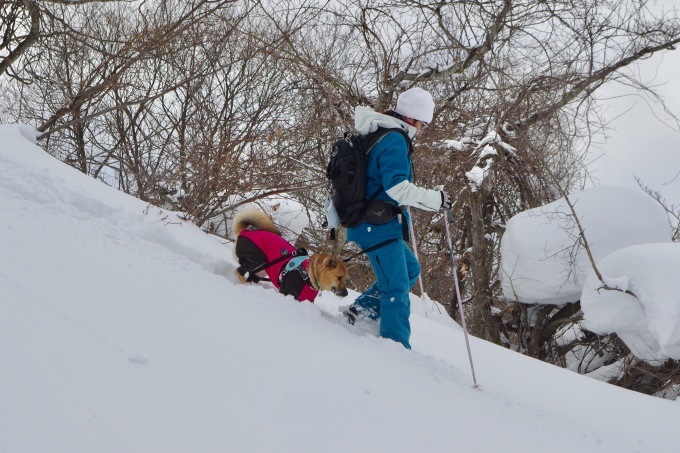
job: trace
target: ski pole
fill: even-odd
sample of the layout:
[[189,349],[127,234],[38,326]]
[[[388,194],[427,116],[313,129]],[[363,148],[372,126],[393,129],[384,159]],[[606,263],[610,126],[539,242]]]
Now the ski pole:
[[462,301],[457,274],[457,268],[455,261],[451,236],[449,225],[449,216],[453,219],[452,210],[448,209],[444,211],[445,228],[451,263],[455,286],[456,294],[461,321],[467,348],[474,386],[472,387],[478,388],[469,341]]

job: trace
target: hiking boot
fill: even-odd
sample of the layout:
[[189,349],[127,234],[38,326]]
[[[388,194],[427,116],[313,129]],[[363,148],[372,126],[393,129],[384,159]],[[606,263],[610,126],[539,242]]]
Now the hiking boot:
[[339,312],[356,331],[361,332],[375,336],[379,336],[379,321],[377,315],[371,310],[361,306],[348,305],[348,306],[338,307]]
[[344,316],[349,324],[354,325],[358,317],[360,316],[356,308],[350,305],[351,306],[343,306],[338,308],[342,316]]
[[342,315],[346,318],[349,323],[353,325],[358,321],[363,321],[372,324],[376,322],[378,317],[371,309],[367,308],[357,305],[351,304],[353,305],[339,307],[338,309]]

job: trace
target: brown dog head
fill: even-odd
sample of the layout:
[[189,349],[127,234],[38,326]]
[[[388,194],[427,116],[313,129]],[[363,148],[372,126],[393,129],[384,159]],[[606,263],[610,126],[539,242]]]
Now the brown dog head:
[[320,253],[314,255],[310,261],[310,267],[317,285],[322,290],[331,291],[338,296],[343,297],[347,296],[348,292],[346,288],[347,272],[347,266],[337,256]]

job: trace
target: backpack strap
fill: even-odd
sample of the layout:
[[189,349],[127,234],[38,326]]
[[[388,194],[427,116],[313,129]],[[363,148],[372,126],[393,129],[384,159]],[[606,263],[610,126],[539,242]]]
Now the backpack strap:
[[372,149],[383,137],[389,133],[395,132],[401,134],[404,138],[407,144],[408,150],[408,158],[410,159],[412,155],[414,150],[413,146],[413,142],[408,134],[404,129],[398,128],[389,128],[379,127],[377,130],[364,136],[364,145],[366,149],[366,154],[368,154]]
[[[411,162],[411,157],[413,153],[413,143],[407,132],[400,128],[387,128],[379,127],[377,130],[365,136],[365,140],[366,154],[368,154],[377,143],[385,136],[390,133],[395,132],[401,134],[404,138],[407,144],[408,149],[407,153],[407,157]],[[394,207],[399,211],[397,215],[402,215],[400,222],[402,225],[402,236],[404,241],[408,242],[410,238],[408,227],[402,209],[398,206]],[[367,203],[373,202],[383,190],[382,185],[379,189],[367,198]],[[379,246],[387,245],[389,242],[379,244]],[[330,234],[334,237],[334,232]],[[367,251],[375,250],[372,248]]]
[[[389,128],[379,127],[376,131],[372,132],[365,136],[364,135],[362,145],[365,149],[366,156],[368,155],[373,148],[389,133],[396,132],[402,135],[406,141],[408,149],[408,158],[410,159],[413,152],[413,145],[412,141],[408,135],[407,132],[400,128]],[[370,195],[367,199],[369,203],[375,200],[376,198],[383,189],[382,187],[379,187],[377,191]]]

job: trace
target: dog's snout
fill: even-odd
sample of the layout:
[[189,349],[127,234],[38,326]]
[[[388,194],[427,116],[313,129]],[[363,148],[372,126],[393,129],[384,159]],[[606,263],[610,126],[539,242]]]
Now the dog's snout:
[[346,288],[339,289],[334,287],[333,290],[334,294],[335,294],[340,297],[344,297],[348,295],[348,292]]

